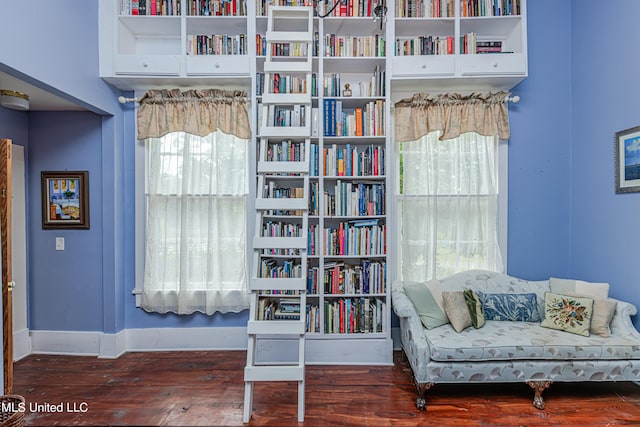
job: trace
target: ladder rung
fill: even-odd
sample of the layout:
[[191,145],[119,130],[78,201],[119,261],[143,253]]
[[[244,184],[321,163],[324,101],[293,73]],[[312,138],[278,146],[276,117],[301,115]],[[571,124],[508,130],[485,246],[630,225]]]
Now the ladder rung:
[[[311,61],[306,60],[306,57],[275,57],[282,60],[274,61],[265,61],[264,66],[264,72],[311,72],[312,66]],[[301,61],[294,61],[299,59]]]
[[309,173],[309,164],[305,161],[259,161],[257,167],[257,173]]
[[292,31],[267,31],[265,36],[268,42],[268,43],[277,42],[281,43],[284,42],[292,42],[311,43],[313,40],[313,34],[308,32]]
[[[260,129],[260,135],[267,137],[310,137],[310,126],[298,126],[300,127],[292,126],[262,126]],[[309,118],[309,122],[311,121]]]
[[304,381],[304,367],[298,366],[247,366],[245,369],[244,381]]
[[311,97],[309,93],[301,93],[297,94],[287,93],[266,93],[262,95],[262,104],[285,104],[289,105],[294,104],[311,104]]
[[306,278],[253,278],[250,282],[250,289],[253,290],[275,290],[274,289],[286,291],[287,290],[306,290],[307,280]]
[[305,334],[306,325],[304,320],[250,320],[247,324],[247,333],[252,335],[256,334],[257,335],[301,335]]
[[255,237],[253,243],[254,249],[267,249],[271,248],[276,249],[306,249],[307,245],[307,237]]
[[307,210],[308,208],[307,198],[306,197],[302,198],[257,198],[255,202],[255,207],[259,210]]

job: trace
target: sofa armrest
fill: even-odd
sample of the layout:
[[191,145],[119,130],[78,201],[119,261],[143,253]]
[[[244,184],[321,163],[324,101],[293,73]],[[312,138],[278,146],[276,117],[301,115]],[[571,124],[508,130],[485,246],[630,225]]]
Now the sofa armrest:
[[401,281],[394,281],[392,284],[392,306],[395,314],[399,317],[405,317],[418,316],[415,307],[404,291],[404,283]]
[[610,325],[613,334],[620,336],[626,336],[640,342],[640,333],[637,331],[632,322],[631,317],[637,314],[637,309],[633,304],[623,301],[609,298],[617,302],[616,311]]

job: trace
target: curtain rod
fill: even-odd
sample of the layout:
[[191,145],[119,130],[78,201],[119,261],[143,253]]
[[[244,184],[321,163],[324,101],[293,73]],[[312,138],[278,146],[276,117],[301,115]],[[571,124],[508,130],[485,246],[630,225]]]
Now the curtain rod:
[[[135,102],[136,103],[139,101],[137,97],[129,98],[123,96],[119,96],[118,99],[119,103],[123,104],[131,102]],[[520,99],[521,99],[520,96],[516,95],[514,96],[505,98],[506,103],[507,102],[514,103],[514,104],[519,103]]]

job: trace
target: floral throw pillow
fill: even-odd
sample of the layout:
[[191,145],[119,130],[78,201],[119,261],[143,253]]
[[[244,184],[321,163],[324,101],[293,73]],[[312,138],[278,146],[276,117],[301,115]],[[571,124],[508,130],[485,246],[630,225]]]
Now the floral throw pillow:
[[545,295],[545,317],[541,324],[542,327],[560,330],[584,336],[589,336],[592,315],[593,299],[585,297],[581,297],[557,294],[548,291]]

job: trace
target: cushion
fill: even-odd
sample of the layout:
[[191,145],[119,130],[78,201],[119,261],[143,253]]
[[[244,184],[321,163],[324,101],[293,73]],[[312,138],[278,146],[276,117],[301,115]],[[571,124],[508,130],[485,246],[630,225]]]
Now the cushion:
[[[616,311],[617,306],[617,302],[614,300],[598,298],[594,298],[593,311],[591,320],[590,333],[605,337],[609,337],[611,335],[610,324]],[[568,293],[568,295],[585,297],[585,295],[574,293]]]
[[593,303],[592,298],[558,294],[548,291],[545,295],[545,317],[541,324],[542,327],[561,330],[579,335],[586,336],[590,336],[590,331]]
[[485,317],[487,320],[510,321],[539,322],[542,320],[538,303],[537,297],[535,293],[489,293],[477,292],[483,307]]
[[596,298],[608,299],[609,287],[610,287],[608,283],[595,283],[569,279],[563,279],[551,277],[549,281],[551,292],[558,294],[566,295],[573,292],[579,293],[579,294]]
[[609,337],[611,334],[610,324],[616,312],[617,302],[612,300],[598,298],[594,298],[593,312],[591,322],[590,331],[591,333],[605,337]]
[[443,296],[445,312],[452,326],[456,332],[461,332],[468,327],[472,325],[471,317],[466,302],[463,291],[443,291]]
[[425,328],[431,329],[442,325],[448,323],[448,319],[443,311],[438,304],[431,291],[423,283],[418,283],[414,284],[405,284],[404,289],[405,293],[413,304]]
[[485,324],[485,317],[483,309],[482,304],[477,294],[471,289],[466,289],[463,293],[471,319],[473,327],[477,329],[482,328]]

